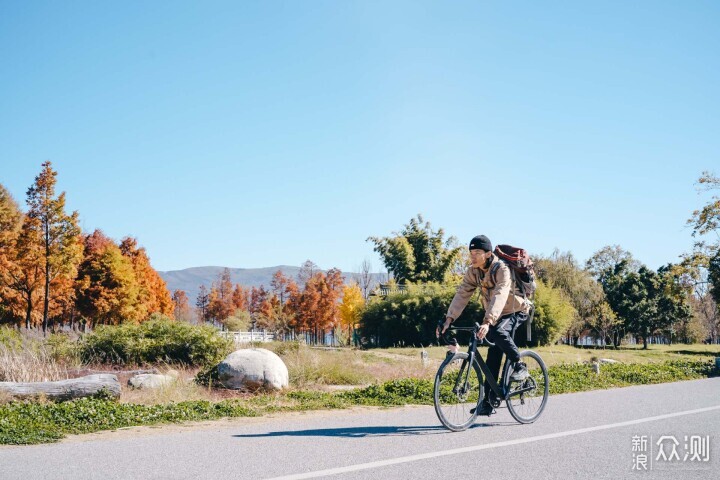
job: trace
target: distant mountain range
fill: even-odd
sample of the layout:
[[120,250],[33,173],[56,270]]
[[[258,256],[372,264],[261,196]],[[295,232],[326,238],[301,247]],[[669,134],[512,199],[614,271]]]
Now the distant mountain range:
[[[201,284],[209,290],[213,282],[216,282],[225,268],[220,266],[204,266],[171,271],[158,272],[167,285],[168,289],[171,293],[175,290],[184,290],[188,296],[191,304],[195,303]],[[269,289],[272,277],[279,269],[285,275],[297,281],[300,267],[282,265],[273,267],[261,268],[229,268],[232,284],[239,284],[245,287],[258,287],[262,285]],[[342,272],[346,283],[350,283],[356,278],[357,274],[352,272]],[[379,283],[381,274],[373,273],[374,283]]]

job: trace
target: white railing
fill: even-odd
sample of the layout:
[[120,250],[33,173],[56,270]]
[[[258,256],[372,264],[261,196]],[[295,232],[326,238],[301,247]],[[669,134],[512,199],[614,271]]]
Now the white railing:
[[269,342],[275,340],[275,335],[272,333],[268,333],[264,331],[250,332],[231,332],[226,331],[222,332],[218,332],[224,337],[233,339],[235,343],[265,342]]

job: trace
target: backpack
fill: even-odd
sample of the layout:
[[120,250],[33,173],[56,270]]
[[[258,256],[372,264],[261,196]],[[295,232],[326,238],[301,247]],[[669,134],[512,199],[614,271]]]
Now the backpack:
[[[531,323],[534,316],[535,309],[532,300],[537,286],[533,263],[529,255],[526,250],[508,245],[497,245],[493,253],[504,262],[509,267],[515,288],[523,297],[526,300],[530,300],[531,305],[531,313],[527,322],[527,340],[531,341]],[[500,264],[498,263],[490,272],[493,278]]]
[[[536,283],[533,263],[529,255],[526,250],[508,245],[497,245],[494,251],[495,255],[505,262],[510,269],[516,288],[525,299],[532,299],[536,289]],[[495,271],[499,267],[495,267]]]

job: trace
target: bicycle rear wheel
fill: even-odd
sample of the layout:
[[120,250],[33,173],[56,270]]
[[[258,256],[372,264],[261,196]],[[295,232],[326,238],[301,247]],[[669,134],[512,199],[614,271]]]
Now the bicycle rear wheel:
[[515,420],[525,424],[534,422],[541,414],[546,406],[549,394],[549,379],[546,367],[541,357],[533,351],[522,351],[519,360],[527,365],[529,376],[524,380],[518,382],[510,379],[513,369],[509,367],[505,373],[505,384],[509,390],[509,396],[506,402],[509,411]]
[[471,413],[472,408],[477,409],[482,399],[483,394],[482,385],[482,374],[476,362],[469,366],[469,354],[461,352],[452,355],[448,355],[439,368],[435,378],[434,389],[434,405],[438,418],[445,427],[453,431],[461,431],[466,429],[473,423],[477,416],[476,409]]

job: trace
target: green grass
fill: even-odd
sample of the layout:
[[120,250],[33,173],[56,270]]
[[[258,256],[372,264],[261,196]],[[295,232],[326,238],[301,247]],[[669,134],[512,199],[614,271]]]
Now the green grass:
[[[11,402],[0,406],[0,444],[29,444],[54,442],[69,434],[80,434],[132,426],[176,423],[234,417],[248,417],[277,412],[346,408],[359,405],[384,407],[411,404],[432,404],[433,380],[422,378],[405,378],[392,380],[349,391],[335,393],[313,390],[298,390],[277,394],[259,394],[243,399],[235,399],[216,402],[200,400],[154,405],[142,405],[116,402],[105,398],[89,398],[61,403]],[[693,360],[646,364],[616,364],[602,365],[600,374],[594,374],[588,364],[566,364],[549,367],[551,394],[566,393],[644,384],[650,384],[711,377],[718,374],[712,362]]]
[[[720,345],[693,344],[695,345],[676,344],[674,345],[649,345],[647,350],[642,350],[642,345],[634,346],[622,345],[619,349],[609,348],[581,348],[565,345],[558,345],[535,347],[530,348],[540,354],[548,366],[559,364],[578,363],[590,361],[592,357],[612,359],[625,363],[654,363],[674,360],[691,361],[696,360],[707,361],[720,356]],[[377,354],[384,353],[410,359],[419,358],[421,348],[389,348],[368,350]],[[425,348],[431,359],[441,360],[445,357],[446,347],[433,346]],[[484,358],[487,348],[483,347],[479,349]]]

